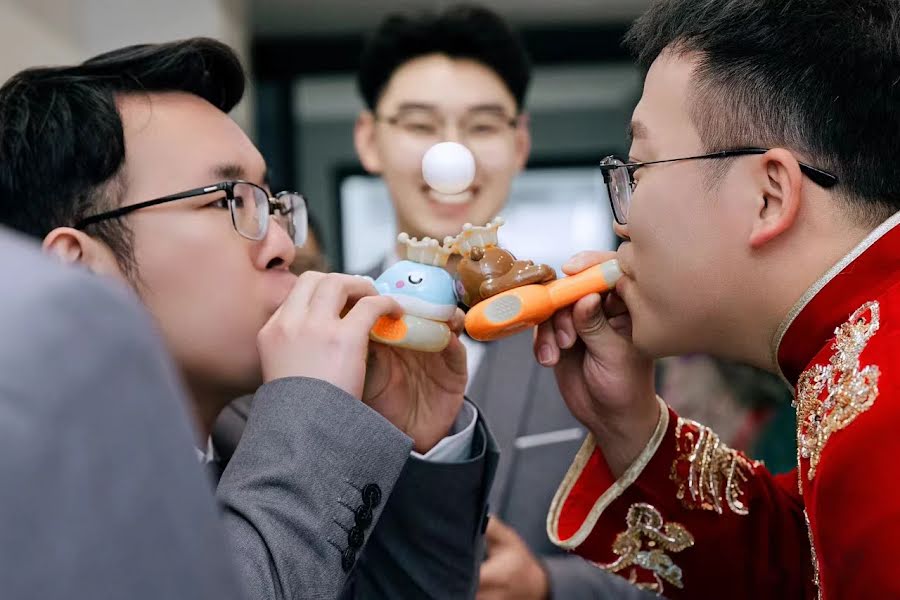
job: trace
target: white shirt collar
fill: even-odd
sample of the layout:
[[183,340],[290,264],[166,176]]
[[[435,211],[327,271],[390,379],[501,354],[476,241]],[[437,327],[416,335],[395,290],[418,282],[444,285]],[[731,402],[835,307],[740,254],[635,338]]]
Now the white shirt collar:
[[216,460],[215,452],[211,436],[207,440],[207,447],[205,452],[198,448],[194,448],[197,454],[197,458],[200,464],[204,465],[212,463]]

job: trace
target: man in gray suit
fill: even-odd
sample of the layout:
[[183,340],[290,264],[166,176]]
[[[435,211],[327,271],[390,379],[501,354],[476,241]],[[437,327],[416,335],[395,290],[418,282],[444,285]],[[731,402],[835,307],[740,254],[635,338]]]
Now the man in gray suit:
[[5,283],[0,299],[0,457],[0,596],[20,600],[108,600],[207,599],[236,600],[242,596],[209,488],[190,452],[196,440],[179,384],[147,317],[128,293],[78,269],[55,264],[40,252],[40,247],[0,228],[0,278]]
[[[413,18],[401,15],[388,16],[366,43],[357,82],[367,108],[358,119],[355,132],[357,152],[366,171],[382,176],[390,192],[399,231],[440,239],[459,233],[464,223],[485,224],[503,208],[514,176],[525,166],[531,145],[524,103],[530,76],[530,62],[518,38],[498,16],[486,9],[468,6],[451,8],[441,14]],[[551,499],[583,440],[586,430],[569,412],[559,394],[552,371],[541,368],[534,359],[530,332],[485,345],[463,337],[467,346],[470,378],[467,392],[491,424],[502,454],[490,498],[491,518],[487,529],[488,555],[481,568],[479,598],[558,598],[568,600],[648,596],[623,580],[555,547],[546,536],[546,517]],[[454,198],[445,198],[428,188],[421,175],[421,157],[431,145],[446,140],[459,141],[472,150],[478,166],[473,187]],[[221,437],[234,439],[247,404],[244,400],[226,411]],[[368,274],[375,277],[397,258],[397,252]]]
[[[356,124],[355,139],[357,152],[366,171],[382,176],[390,193],[399,230],[417,236],[440,238],[459,233],[464,223],[485,224],[502,210],[513,179],[526,164],[531,144],[524,101],[530,80],[530,62],[518,37],[497,15],[482,7],[460,6],[436,15],[387,17],[366,43],[358,76],[358,87],[366,105]],[[481,569],[479,598],[566,598],[623,598],[645,594],[577,557],[561,553],[546,536],[546,517],[551,500],[584,438],[586,429],[571,415],[560,395],[552,372],[535,363],[530,332],[484,345],[464,337],[470,363],[469,396],[474,399],[490,424],[502,453],[490,498],[491,518],[487,531],[488,557]],[[476,179],[470,189],[451,199],[426,188],[421,173],[421,157],[432,144],[453,140],[467,145],[477,159]]]
[[[399,307],[361,278],[308,272],[298,279],[287,270],[306,233],[305,202],[298,194],[269,192],[264,159],[227,113],[242,98],[245,80],[239,61],[229,48],[208,38],[119,49],[76,66],[32,69],[15,75],[0,90],[0,222],[42,239],[47,252],[133,286],[155,319],[184,379],[202,438],[206,439],[220,410],[236,395],[256,392],[245,435],[220,480],[217,493],[242,582],[251,598],[420,597],[462,598],[474,594],[486,496],[494,466],[492,443],[478,413],[463,397],[466,380],[465,350],[455,336],[445,352],[425,355],[368,344],[368,331],[380,315],[399,314]],[[442,521],[453,523],[434,540],[411,535]],[[214,450],[205,445],[204,461],[214,462]]]

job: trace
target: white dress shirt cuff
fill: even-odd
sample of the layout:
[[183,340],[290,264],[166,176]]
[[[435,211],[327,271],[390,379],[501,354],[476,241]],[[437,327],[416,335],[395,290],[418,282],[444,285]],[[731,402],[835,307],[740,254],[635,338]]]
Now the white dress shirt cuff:
[[465,462],[471,455],[471,449],[474,438],[475,428],[478,417],[478,411],[473,404],[466,399],[448,435],[440,441],[424,455],[412,450],[411,455],[419,459],[433,462],[444,463]]

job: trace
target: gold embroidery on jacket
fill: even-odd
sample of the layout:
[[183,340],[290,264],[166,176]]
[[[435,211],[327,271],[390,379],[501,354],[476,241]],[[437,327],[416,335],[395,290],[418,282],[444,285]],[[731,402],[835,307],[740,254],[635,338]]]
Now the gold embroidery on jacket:
[[[629,579],[643,588],[653,590],[662,595],[664,581],[679,588],[683,588],[682,572],[667,553],[679,552],[694,545],[694,537],[679,523],[664,523],[663,518],[655,507],[644,503],[636,503],[630,507],[626,517],[627,530],[617,535],[611,549],[619,558],[612,563],[598,565],[612,572],[618,572],[631,568]],[[644,569],[652,573],[656,583],[638,583],[636,568]]]
[[761,463],[749,460],[746,456],[724,444],[712,430],[691,420],[679,418],[675,433],[678,454],[672,465],[670,478],[678,487],[677,496],[686,508],[708,510],[722,514],[724,503],[734,514],[747,515],[749,510],[743,486]]
[[832,434],[848,426],[861,414],[871,407],[878,395],[879,367],[872,364],[860,369],[860,357],[868,342],[879,329],[880,308],[878,302],[874,301],[865,304],[852,314],[848,321],[835,330],[836,339],[831,347],[834,353],[827,365],[816,365],[808,369],[800,376],[796,401],[798,430],[798,466],[801,458],[809,461],[807,476],[810,481],[814,478],[824,447]]
[[811,559],[813,570],[813,582],[818,591],[817,596],[820,600],[822,596],[820,584],[818,560],[813,537],[812,530],[808,514],[805,508],[804,511],[804,516],[809,540],[811,553]]

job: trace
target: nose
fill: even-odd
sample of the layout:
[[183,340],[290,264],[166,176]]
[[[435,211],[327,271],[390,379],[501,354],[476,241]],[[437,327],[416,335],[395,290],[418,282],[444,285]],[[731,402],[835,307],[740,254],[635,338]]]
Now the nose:
[[258,269],[282,268],[287,269],[293,262],[296,255],[296,248],[293,241],[284,227],[278,223],[274,216],[270,216],[268,229],[265,237],[255,247],[256,255],[254,261]]
[[457,143],[464,144],[462,133],[460,126],[456,123],[447,123],[444,128],[444,141],[456,142]]

